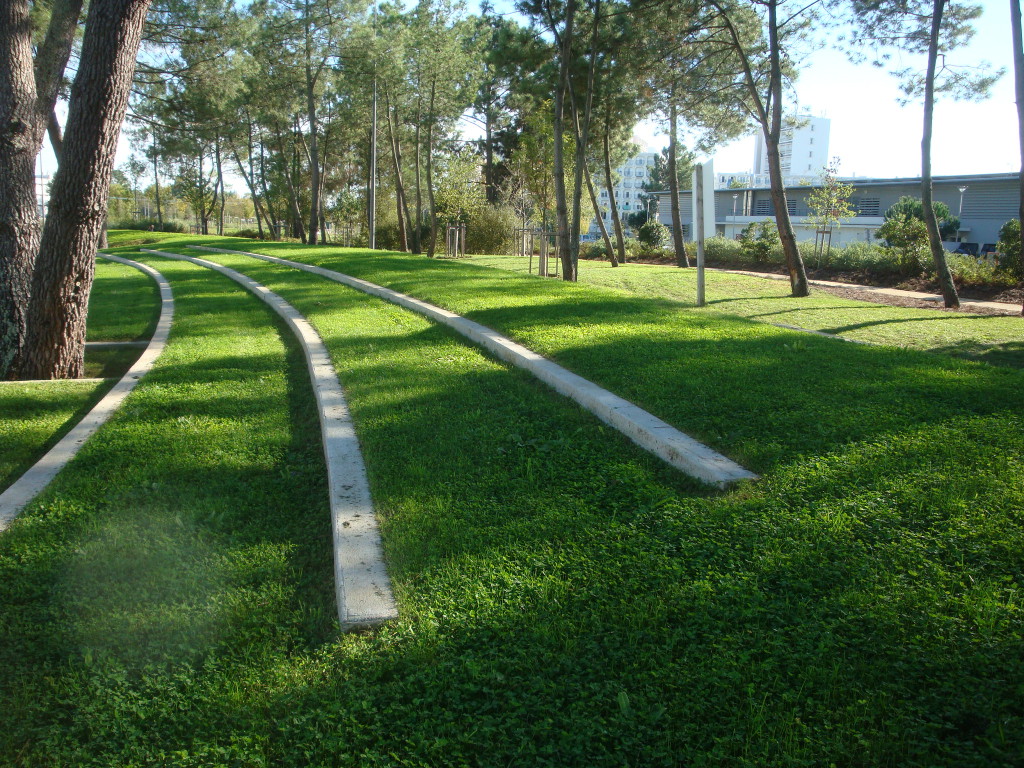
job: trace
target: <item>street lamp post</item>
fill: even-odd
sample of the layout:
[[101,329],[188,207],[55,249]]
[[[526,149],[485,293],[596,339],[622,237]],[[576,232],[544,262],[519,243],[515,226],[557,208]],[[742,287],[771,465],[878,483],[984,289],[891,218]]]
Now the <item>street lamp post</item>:
[[733,208],[732,215],[734,227],[733,234],[735,238],[735,225],[736,213],[738,198],[739,196],[737,192],[732,195],[733,199]]
[[962,230],[962,211],[964,194],[969,187],[965,185],[958,187],[960,195],[958,214],[958,231],[957,236],[958,242],[962,242],[962,236],[960,230]]

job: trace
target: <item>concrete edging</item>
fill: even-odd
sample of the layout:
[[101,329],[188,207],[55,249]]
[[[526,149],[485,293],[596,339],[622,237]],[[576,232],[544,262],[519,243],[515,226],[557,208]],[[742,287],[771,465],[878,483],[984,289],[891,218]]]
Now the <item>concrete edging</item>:
[[202,246],[187,246],[194,249],[248,256],[309,272],[386,300],[445,324],[506,362],[529,371],[561,394],[570,398],[637,444],[683,472],[722,489],[742,480],[757,480],[758,476],[641,408],[585,379],[487,327],[429,303],[360,279],[322,268],[260,254]]
[[161,312],[156,329],[144,352],[126,373],[101,399],[78,424],[74,427],[34,465],[0,495],[0,531],[4,530],[26,505],[39,494],[77,453],[84,443],[108,420],[139,381],[151,368],[165,347],[174,314],[174,303],[170,285],[158,271],[140,263],[109,254],[96,254],[103,258],[130,266],[147,274],[157,282],[161,296]]
[[302,346],[318,406],[323,448],[327,467],[335,566],[336,596],[340,623],[345,630],[376,625],[397,617],[397,608],[383,558],[383,551],[362,456],[342,388],[325,345],[311,324],[291,305],[279,296],[245,275],[213,262],[184,255],[147,249],[139,249],[146,253],[189,262],[217,271],[240,284],[271,307],[288,325]]

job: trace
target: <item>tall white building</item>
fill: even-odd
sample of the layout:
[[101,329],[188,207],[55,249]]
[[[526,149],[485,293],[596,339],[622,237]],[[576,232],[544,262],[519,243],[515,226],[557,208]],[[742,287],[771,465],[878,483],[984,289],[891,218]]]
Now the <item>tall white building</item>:
[[[642,152],[628,160],[616,169],[619,179],[613,190],[614,198],[620,217],[625,225],[625,217],[646,207],[643,197],[644,193],[644,184],[649,180],[655,165],[656,152]],[[601,215],[609,228],[611,227],[610,202],[607,188],[602,188],[598,194],[598,200],[602,210]],[[590,227],[590,234],[599,234],[597,222],[593,221]]]
[[[828,164],[830,120],[826,118],[799,115],[793,118],[785,118],[780,139],[780,150],[782,173],[785,178],[798,178],[816,179]],[[758,131],[756,135],[756,141],[753,176],[769,173],[766,147],[762,132]]]

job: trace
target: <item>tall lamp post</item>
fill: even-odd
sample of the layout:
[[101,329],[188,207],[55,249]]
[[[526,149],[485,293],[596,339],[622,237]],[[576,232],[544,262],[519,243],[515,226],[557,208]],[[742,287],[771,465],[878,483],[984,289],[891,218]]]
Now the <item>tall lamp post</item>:
[[962,237],[961,233],[962,227],[962,211],[964,194],[969,186],[965,185],[958,187],[960,195],[958,214],[958,231],[957,236],[958,242],[962,242]]
[[735,228],[736,212],[739,194],[737,193],[732,194],[733,200],[733,208],[732,215],[734,227],[733,234],[734,239],[735,237]]

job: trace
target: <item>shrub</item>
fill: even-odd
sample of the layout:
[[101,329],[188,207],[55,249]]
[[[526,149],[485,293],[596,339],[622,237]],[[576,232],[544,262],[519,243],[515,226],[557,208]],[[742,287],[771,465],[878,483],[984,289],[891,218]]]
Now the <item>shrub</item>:
[[176,221],[164,221],[162,224],[155,219],[127,219],[109,223],[107,229],[135,230],[149,231],[151,226],[153,231],[173,233],[182,233],[186,232],[186,227]]
[[604,260],[608,260],[608,252],[602,239],[597,241],[582,243],[580,247],[580,257],[585,259]]
[[246,228],[244,229],[239,229],[233,232],[226,233],[227,236],[249,239],[266,239],[266,234],[264,234],[264,238],[261,238],[258,231],[250,228]]
[[705,255],[708,261],[724,263],[740,263],[743,258],[741,242],[721,236],[710,237],[705,239]]
[[1002,226],[999,232],[997,249],[1001,256],[999,269],[1004,271],[1019,279],[1024,279],[1024,256],[1021,245],[1021,222],[1016,219],[1011,219]]
[[741,235],[741,250],[744,257],[756,264],[766,264],[772,262],[773,252],[777,250],[781,255],[781,242],[776,224],[768,218],[760,222],[752,223],[745,228]]
[[[885,212],[884,217],[887,221],[892,218],[913,217],[924,224],[923,200],[910,196],[903,196]],[[960,226],[960,221],[958,217],[952,215],[947,204],[933,200],[932,207],[936,217],[940,231],[940,235],[943,240],[950,240],[955,238]]]
[[657,247],[661,246],[669,241],[669,230],[659,222],[655,220],[645,222],[639,229],[638,234],[638,241],[646,246]]
[[469,215],[466,228],[466,252],[474,254],[496,254],[509,252],[513,246],[514,232],[519,222],[514,210],[508,206],[485,205],[474,210]]
[[1015,276],[1006,270],[990,262],[982,260],[970,255],[952,253],[948,255],[947,262],[952,274],[961,284],[973,286],[995,286],[1012,287],[1016,281]]
[[900,272],[899,260],[894,255],[891,250],[874,243],[858,241],[839,248],[833,247],[828,254],[824,265],[835,269],[852,270],[861,270],[868,273],[879,274],[896,274]]
[[898,265],[899,273],[907,275],[918,275],[928,266],[930,250],[926,226],[923,221],[907,213],[898,213],[886,219],[877,232],[877,236],[885,240]]

